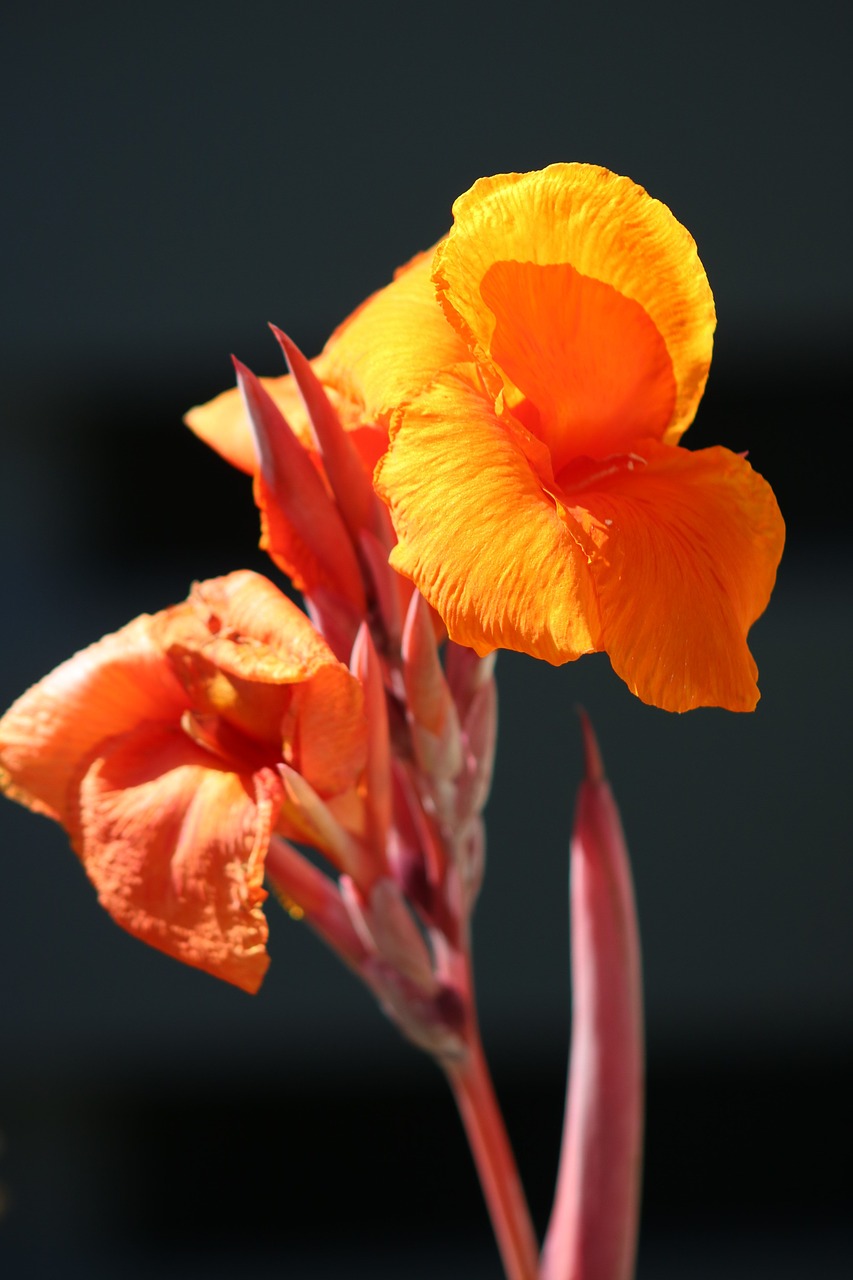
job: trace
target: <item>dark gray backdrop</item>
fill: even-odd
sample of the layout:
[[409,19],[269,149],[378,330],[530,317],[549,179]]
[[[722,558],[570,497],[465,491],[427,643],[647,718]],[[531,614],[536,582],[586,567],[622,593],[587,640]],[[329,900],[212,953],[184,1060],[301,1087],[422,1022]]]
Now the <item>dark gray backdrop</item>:
[[[510,654],[499,659],[502,727],[495,793],[489,807],[489,872],[475,927],[484,1030],[540,1227],[546,1218],[558,1142],[568,1019],[565,851],[580,760],[574,705],[582,700],[595,720],[632,843],[645,948],[650,1064],[649,1143],[642,1276],[842,1275],[853,1253],[843,1233],[853,981],[850,947],[850,567],[848,397],[851,291],[849,146],[846,119],[850,24],[842,5],[545,4],[181,5],[33,4],[2,20],[4,238],[2,526],[6,585],[0,691],[4,705],[62,658],[138,613],[184,598],[190,580],[249,564],[265,572],[248,485],[184,432],[182,410],[229,385],[231,349],[263,374],[280,368],[265,322],[275,320],[313,354],[336,323],[408,257],[447,230],[451,200],[483,174],[578,158],[625,172],[669,204],[696,237],[718,304],[718,341],[708,394],[686,443],[743,448],[776,488],[789,525],[789,549],[771,608],[752,633],[764,700],[751,718],[708,712],[673,718],[635,703],[600,657],[556,671]],[[115,1265],[164,1275],[177,1252],[187,1274],[278,1263],[285,1245],[290,1275],[377,1274],[437,1274],[423,1236],[451,1275],[499,1274],[467,1157],[436,1073],[388,1029],[365,995],[307,933],[271,910],[273,969],[255,1001],[178,966],[121,934],[100,910],[61,833],[5,803],[1,809],[4,918],[0,946],[0,1242],[13,1274],[108,1274]]]

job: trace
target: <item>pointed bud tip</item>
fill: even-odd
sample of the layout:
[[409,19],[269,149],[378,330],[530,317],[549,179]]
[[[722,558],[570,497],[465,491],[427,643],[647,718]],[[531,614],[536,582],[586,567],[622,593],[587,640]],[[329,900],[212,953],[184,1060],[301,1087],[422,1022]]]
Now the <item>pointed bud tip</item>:
[[372,642],[367,621],[361,621],[352,648],[349,667],[352,673],[360,678],[366,676],[369,653]]
[[282,330],[276,325],[269,321],[269,327],[281,347],[291,373],[293,373],[294,360],[298,361],[301,359],[304,363],[305,358],[295,342]]
[[585,780],[590,783],[597,784],[605,781],[605,775],[603,763],[597,739],[589,718],[584,708],[578,707],[577,712],[581,722],[581,728],[583,740],[585,771]]

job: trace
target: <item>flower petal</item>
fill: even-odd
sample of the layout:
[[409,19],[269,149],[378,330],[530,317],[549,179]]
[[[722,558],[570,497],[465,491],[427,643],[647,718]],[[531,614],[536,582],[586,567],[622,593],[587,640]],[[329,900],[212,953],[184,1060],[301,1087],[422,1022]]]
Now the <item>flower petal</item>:
[[285,757],[324,799],[331,799],[354,788],[361,780],[367,762],[368,728],[361,686],[342,665],[323,667],[312,678],[301,685],[295,697],[291,714],[294,727],[286,746]]
[[206,642],[205,652],[226,672],[249,680],[292,683],[310,678],[323,666],[331,665],[340,671],[344,679],[350,678],[347,669],[336,660],[329,647],[304,613],[267,578],[248,570],[240,570],[220,578],[194,584],[189,601],[195,624],[204,631],[195,633]]
[[557,664],[598,648],[598,608],[587,565],[587,555],[561,517],[513,432],[495,414],[491,402],[461,370],[438,377],[432,388],[394,416],[391,447],[377,471],[377,488],[390,508],[399,539],[390,563],[413,580],[444,620],[451,639],[483,654],[496,647],[525,651]]
[[[693,418],[707,378],[715,320],[713,298],[692,238],[667,208],[629,180],[592,165],[558,164],[534,173],[501,175],[482,179],[454,203],[454,227],[435,253],[434,278],[444,311],[478,360],[499,367],[502,362],[493,346],[498,321],[487,298],[500,292],[500,282],[486,277],[495,264],[569,265],[580,275],[607,285],[640,306],[660,336],[671,361],[675,384],[675,401],[662,439],[674,444]],[[540,321],[534,323],[535,342],[548,368],[560,367],[566,342],[561,327],[553,325],[553,305],[549,304]],[[532,322],[526,306],[513,333],[509,316],[504,314],[499,344],[504,356],[518,344],[531,343],[523,331]],[[517,392],[512,376],[505,372],[502,381],[511,403]],[[513,295],[522,294],[530,282],[523,274],[513,281]],[[619,345],[624,351],[626,332]]]
[[393,282],[373,295],[332,336],[323,352],[324,374],[343,396],[361,405],[366,420],[386,422],[392,409],[427,385],[439,370],[468,359],[467,348],[438,306],[431,277],[432,251],[419,255],[398,272]]
[[178,730],[149,724],[114,741],[83,777],[79,793],[79,807],[70,824],[71,837],[102,903],[117,923],[138,938],[180,960],[253,992],[257,990],[269,963],[266,952],[267,926],[261,905],[267,895],[262,886],[264,860],[281,801],[281,787],[271,770],[246,779],[212,766],[211,759]]
[[367,732],[361,687],[345,665],[339,662],[303,612],[272,583],[252,571],[238,571],[222,578],[195,584],[190,599],[192,619],[181,618],[178,625],[165,625],[158,634],[196,709],[218,715],[257,741],[270,744],[275,754],[303,774],[324,798],[357,785],[365,764]]
[[784,523],[770,487],[741,456],[719,447],[693,452],[648,441],[636,447],[641,456],[617,460],[581,479],[566,497],[568,524],[580,523],[594,545],[590,567],[600,605],[601,627],[600,647],[609,654],[614,670],[642,700],[667,710],[683,711],[698,706],[718,706],[740,711],[753,709],[758,700],[757,669],[745,641],[749,629],[769,600],[784,542]]
[[580,454],[601,457],[628,450],[638,437],[661,437],[672,417],[675,395],[672,365],[662,337],[642,307],[607,284],[579,273],[568,263],[541,265],[525,262],[495,262],[487,271],[481,286],[482,298],[496,318],[490,347],[493,360],[528,402],[515,408],[549,450],[555,471]]
[[153,617],[145,615],[73,656],[20,697],[0,721],[0,786],[12,799],[67,825],[69,790],[82,765],[103,740],[123,733],[148,720],[178,721],[190,702],[156,640],[163,623],[176,624],[188,617],[188,606],[184,603]]
[[559,665],[592,650],[608,652],[615,670],[641,699],[671,711],[711,704],[737,710],[752,709],[757,701],[756,668],[746,644],[746,634],[769,600],[784,539],[784,526],[771,490],[743,458],[719,447],[695,453],[648,440],[639,454],[596,464],[587,459],[563,471],[552,495],[508,426],[493,412],[490,402],[458,371],[438,379],[431,389],[399,412],[392,426],[392,445],[377,473],[377,488],[390,506],[399,538],[391,564],[411,578],[445,621],[451,639],[483,653],[496,646],[519,650]]

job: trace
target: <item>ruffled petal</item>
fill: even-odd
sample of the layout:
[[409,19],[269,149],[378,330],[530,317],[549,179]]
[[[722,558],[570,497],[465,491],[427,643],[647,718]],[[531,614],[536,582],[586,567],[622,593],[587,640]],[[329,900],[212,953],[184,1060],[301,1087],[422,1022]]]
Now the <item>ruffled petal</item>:
[[[538,267],[568,264],[583,277],[603,283],[640,307],[661,338],[671,363],[676,391],[669,419],[655,435],[673,444],[692,420],[707,379],[715,320],[712,295],[692,238],[665,206],[628,179],[591,165],[558,164],[534,173],[501,175],[482,179],[454,203],[454,227],[435,254],[434,277],[442,307],[477,359],[493,369],[513,403],[520,391],[493,348],[497,319],[483,293],[494,295],[508,283],[486,278],[495,264],[532,264]],[[548,305],[538,320],[523,304],[514,330],[506,306],[498,342],[503,353],[535,343],[548,368],[558,368],[566,353],[565,334],[553,324],[555,307]],[[529,286],[529,271],[513,278],[511,294],[521,297]],[[568,312],[569,323],[585,320],[582,312]],[[557,294],[560,307],[566,306],[563,286]],[[568,369],[562,384],[571,382]],[[624,332],[619,345],[626,350]]]
[[398,272],[393,282],[373,295],[332,336],[322,354],[324,375],[344,397],[361,405],[366,421],[386,422],[393,409],[425,387],[439,371],[469,358],[466,346],[452,326],[448,324],[437,302],[431,275],[432,251],[419,255]]
[[312,786],[326,800],[355,788],[362,780],[367,758],[368,728],[361,685],[341,666],[329,666],[322,669],[297,689],[291,713],[293,729],[285,740],[285,758]]
[[190,702],[157,641],[159,628],[166,622],[177,626],[189,616],[186,603],[153,617],[144,615],[72,657],[21,696],[0,721],[0,787],[13,799],[67,826],[69,791],[83,761],[88,759],[103,740],[123,733],[148,720],[178,721]]
[[351,681],[347,668],[337,661],[326,642],[303,611],[268,579],[249,570],[240,570],[220,578],[194,584],[189,602],[195,624],[204,630],[195,632],[200,639],[203,633],[207,654],[225,671],[236,676],[261,682],[296,682],[308,679],[322,667],[330,665]]
[[661,437],[671,419],[676,395],[671,360],[660,334],[641,306],[609,285],[577,272],[571,265],[497,262],[488,269],[481,285],[482,298],[496,318],[491,341],[492,358],[525,400],[514,407],[548,449],[555,471],[580,454],[600,457],[627,450],[638,437]]
[[684,711],[697,706],[717,706],[736,711],[752,710],[758,701],[757,670],[746,643],[747,632],[769,601],[784,543],[784,524],[771,488],[743,457],[718,446],[696,452],[648,441],[638,446],[635,457],[615,459],[606,467],[579,468],[572,491],[566,494],[566,520],[581,523],[595,548],[589,564],[602,613],[600,647],[608,653],[614,669],[641,700],[667,710]]
[[281,787],[272,771],[244,778],[211,766],[211,760],[176,728],[145,726],[112,742],[81,780],[77,810],[69,826],[72,840],[103,905],[125,930],[171,956],[255,993],[267,969],[267,924],[262,910],[264,861],[281,802]]
[[399,542],[390,556],[392,565],[413,580],[444,620],[450,638],[483,654],[498,647],[524,651],[557,664],[598,648],[598,610],[584,550],[558,512],[516,436],[494,412],[491,402],[462,370],[440,376],[428,392],[398,412],[392,423],[390,449],[377,470],[377,489],[390,507]]
[[768,602],[784,541],[784,526],[771,489],[743,458],[719,447],[695,453],[647,440],[636,454],[597,463],[586,458],[563,472],[551,493],[509,428],[492,410],[488,399],[458,372],[438,379],[430,391],[399,412],[392,427],[392,444],[376,475],[379,490],[390,506],[399,538],[391,564],[411,578],[444,619],[450,638],[484,653],[495,647],[516,649],[558,664],[593,650],[607,652],[616,671],[642,700],[671,711],[709,704],[746,711],[757,703],[756,669],[745,640],[749,629]]
[[305,614],[267,579],[250,571],[239,571],[225,577],[196,584],[190,597],[191,617],[182,616],[178,625],[165,622],[158,634],[196,710],[220,717],[255,741],[268,744],[273,753],[299,771],[323,797],[356,785],[365,765],[367,732],[361,686],[345,665],[338,661]]

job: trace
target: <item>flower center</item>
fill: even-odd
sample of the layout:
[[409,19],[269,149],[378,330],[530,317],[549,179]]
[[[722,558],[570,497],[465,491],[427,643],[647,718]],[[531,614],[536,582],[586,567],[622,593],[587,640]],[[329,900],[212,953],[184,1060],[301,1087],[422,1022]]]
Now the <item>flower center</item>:
[[497,261],[488,268],[481,282],[481,298],[496,319],[488,350],[504,382],[507,404],[550,450],[555,474],[580,455],[596,458],[630,452],[631,443],[644,437],[661,438],[671,419],[676,396],[672,362],[660,332],[642,306],[610,285],[582,274],[568,263],[539,265],[531,262]]

